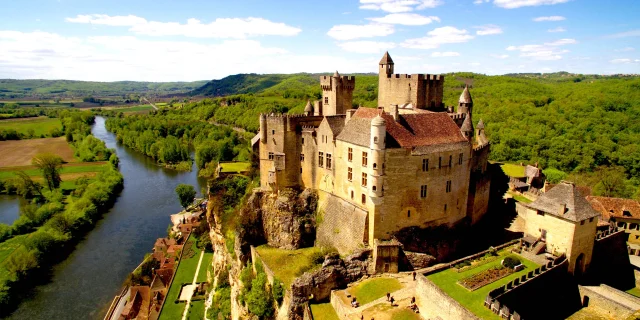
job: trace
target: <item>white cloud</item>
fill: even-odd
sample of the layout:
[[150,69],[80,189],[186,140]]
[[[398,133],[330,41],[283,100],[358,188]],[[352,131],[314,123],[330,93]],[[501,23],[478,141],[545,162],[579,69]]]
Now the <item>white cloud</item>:
[[420,25],[425,25],[429,24],[433,22],[440,22],[440,18],[433,16],[424,16],[419,14],[411,13],[392,13],[394,14],[389,14],[383,17],[373,18],[367,18],[370,20],[380,23],[392,24],[409,25],[415,26]]
[[552,5],[569,2],[571,0],[494,0],[493,2],[496,6],[508,9],[512,9],[517,8],[529,6]]
[[330,37],[339,40],[350,40],[360,38],[369,38],[373,37],[386,36],[394,33],[394,29],[392,25],[382,24],[377,24],[373,24],[361,25],[337,25],[332,27],[327,33]]
[[482,65],[478,62],[473,62],[468,64],[471,66],[478,66]]
[[626,52],[635,51],[635,48],[631,47],[626,47],[621,49],[617,49],[614,51],[619,52]]
[[636,59],[622,58],[618,58],[620,59],[616,59],[610,60],[611,63],[618,64],[622,64],[639,63],[640,61],[640,59]]
[[165,22],[149,21],[143,18],[132,15],[122,16],[111,16],[100,14],[95,14],[91,15],[79,15],[74,18],[66,18],[66,21],[74,23],[82,23],[120,27],[129,27],[129,31],[139,35],[158,36],[181,36],[199,38],[243,39],[248,37],[269,35],[280,36],[294,36],[301,32],[301,29],[290,26],[283,23],[274,22],[261,18],[219,18],[209,23],[203,23],[197,19],[188,19],[186,24],[182,24],[177,22]]
[[474,2],[473,3],[477,5],[490,2],[492,0],[474,0]]
[[455,57],[460,56],[460,53],[456,52],[433,52],[431,55],[431,57]]
[[632,31],[623,32],[611,35],[610,37],[615,38],[633,37],[640,36],[640,30],[630,30]]
[[324,72],[337,69],[344,72],[375,72],[379,57],[356,59],[350,59],[337,55],[298,55],[281,48],[264,45],[255,40],[234,40],[230,39],[218,41],[214,44],[184,41],[168,41],[157,39],[145,40],[135,36],[66,37],[55,33],[39,32],[0,31],[0,46],[2,53],[0,60],[0,78],[65,79],[100,81],[134,80],[139,81],[188,81],[220,78],[230,74],[245,73],[275,73]]
[[566,18],[562,16],[543,16],[532,19],[532,20],[536,22],[555,21],[561,21],[566,20]]
[[548,29],[547,31],[551,33],[555,33],[566,32],[567,30],[565,28],[561,27],[555,27],[557,28]]
[[563,58],[563,54],[570,52],[566,49],[560,49],[559,47],[570,44],[575,44],[578,42],[574,39],[561,39],[551,42],[545,43],[541,45],[533,45],[511,46],[507,47],[507,50],[512,51],[520,51],[520,57],[526,57],[531,58],[535,60],[559,60]]
[[431,49],[438,48],[441,44],[454,43],[464,43],[475,37],[470,35],[467,30],[454,28],[456,27],[447,26],[445,27],[437,28],[427,33],[426,37],[410,39],[405,40],[401,45],[402,47],[420,49]]
[[490,56],[497,59],[505,59],[509,57],[509,55],[505,54],[500,55],[496,54],[491,54]]
[[498,26],[494,25],[486,25],[482,26],[478,26],[473,28],[478,29],[480,29],[475,33],[480,36],[491,35],[499,34],[503,33],[502,29]]
[[337,44],[344,50],[350,52],[370,54],[379,53],[396,47],[396,44],[392,42],[387,42],[365,41],[354,41],[350,42],[343,42]]
[[366,10],[381,10],[387,12],[394,13],[409,12],[415,10],[422,10],[428,8],[434,8],[445,3],[441,0],[360,0],[361,6],[358,8]]

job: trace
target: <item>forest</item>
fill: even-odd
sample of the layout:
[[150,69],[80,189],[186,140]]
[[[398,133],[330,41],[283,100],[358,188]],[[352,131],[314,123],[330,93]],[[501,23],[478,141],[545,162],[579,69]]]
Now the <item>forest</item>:
[[[611,168],[613,172],[622,172],[617,189],[603,194],[624,197],[640,197],[640,77],[608,77],[562,73],[532,76],[492,76],[470,73],[445,74],[445,104],[455,106],[465,84],[469,84],[474,103],[473,116],[475,123],[482,118],[486,125],[486,132],[492,143],[491,160],[495,161],[533,164],[537,163],[557,180],[568,177],[580,184],[596,187],[609,173],[604,168]],[[213,81],[192,93],[207,94],[214,97],[194,103],[209,109],[215,122],[236,126],[255,133],[258,129],[258,114],[263,113],[302,113],[307,99],[315,100],[321,96],[318,77],[310,74],[287,75],[237,75]],[[377,75],[364,74],[356,76],[353,106],[373,107],[377,106]],[[242,79],[250,79],[243,84]]]

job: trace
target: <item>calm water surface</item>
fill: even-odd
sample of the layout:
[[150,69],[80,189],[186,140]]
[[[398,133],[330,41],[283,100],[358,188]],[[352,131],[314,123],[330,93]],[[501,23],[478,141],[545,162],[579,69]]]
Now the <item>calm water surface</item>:
[[0,222],[5,224],[10,225],[19,218],[20,209],[20,205],[27,202],[20,197],[15,195],[0,195]]
[[156,238],[165,236],[167,227],[170,223],[169,215],[181,210],[174,190],[177,184],[182,183],[192,184],[199,190],[206,185],[206,181],[197,178],[196,168],[191,172],[178,172],[158,167],[152,160],[116,143],[115,135],[105,130],[105,118],[97,117],[92,130],[94,136],[106,142],[108,148],[115,148],[120,159],[120,170],[124,177],[124,189],[113,207],[77,247],[75,251],[63,262],[54,267],[51,283],[37,287],[33,297],[24,301],[12,315],[10,319],[102,319],[115,295],[119,293],[121,286],[127,275],[139,264],[146,253],[150,252]]

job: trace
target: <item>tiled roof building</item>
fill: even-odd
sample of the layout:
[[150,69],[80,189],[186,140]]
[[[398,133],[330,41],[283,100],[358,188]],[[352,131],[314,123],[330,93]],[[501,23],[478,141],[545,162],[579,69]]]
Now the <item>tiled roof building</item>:
[[[474,223],[487,211],[489,188],[487,165],[490,146],[481,121],[474,134],[472,119],[473,103],[468,85],[463,90],[456,113],[452,107],[445,109],[442,101],[444,76],[417,74],[409,75],[393,74],[394,63],[387,51],[379,63],[378,108],[353,108],[352,94],[356,81],[355,77],[342,76],[337,72],[332,76],[320,76],[323,98],[313,103],[307,102],[303,115],[260,115],[260,131],[255,142],[259,151],[261,182],[262,190],[277,192],[286,188],[310,188],[319,192],[321,208],[332,196],[367,211],[364,221],[353,221],[351,228],[366,226],[362,242],[373,245],[374,239],[389,240],[395,232],[407,227],[425,227],[454,224],[464,219]],[[362,230],[351,230],[350,234],[363,234]],[[331,214],[333,218],[343,213]]]

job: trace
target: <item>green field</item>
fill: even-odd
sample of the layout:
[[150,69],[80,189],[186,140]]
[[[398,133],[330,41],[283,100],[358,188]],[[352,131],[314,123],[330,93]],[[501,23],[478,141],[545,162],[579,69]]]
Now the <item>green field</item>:
[[319,265],[314,264],[311,257],[316,253],[321,251],[322,249],[315,247],[292,250],[281,249],[270,247],[266,245],[263,245],[256,248],[257,251],[263,261],[274,273],[284,284],[285,288],[289,288],[294,279],[306,271],[311,270]]
[[[161,311],[159,319],[180,319],[185,307],[185,302],[175,303],[178,298],[183,283],[192,283],[198,264],[201,250],[195,246],[195,239],[191,237],[186,241],[192,244],[191,248],[195,253],[192,257],[186,258],[187,252],[183,252],[183,258],[179,263],[170,288],[169,289],[164,305]],[[199,280],[204,271],[204,277],[206,281],[206,269],[205,262],[211,261],[212,255],[211,253],[204,255],[199,275],[197,280]],[[192,311],[190,315],[194,315]],[[204,310],[202,312],[204,315]]]
[[205,307],[205,302],[204,300],[200,300],[198,301],[192,301],[188,312],[188,316],[187,319],[192,320],[200,320],[204,319]]
[[211,265],[211,262],[213,257],[213,253],[211,252],[205,252],[203,256],[202,264],[201,264],[197,279],[197,282],[207,282],[207,270],[209,270]]
[[364,305],[386,295],[386,293],[390,293],[402,289],[402,285],[396,278],[375,278],[366,280],[347,290],[352,296],[355,296],[360,305]]
[[118,108],[113,108],[109,110],[111,110],[119,112],[128,113],[147,111],[153,110],[153,106],[146,104],[148,105],[142,105],[130,107]]
[[[81,173],[100,172],[104,171],[108,169],[109,164],[105,162],[91,162],[91,165],[84,165],[70,164],[64,165],[60,173],[62,174]],[[28,175],[32,177],[37,177],[43,174],[37,169],[16,170],[16,168],[7,167],[5,168],[0,168],[0,180],[15,177],[15,171],[23,171]]]
[[508,176],[515,178],[521,178],[525,177],[525,168],[526,167],[515,164],[511,164],[505,163],[506,164],[501,164],[501,167],[504,173]]
[[47,136],[52,129],[56,129],[62,130],[62,126],[60,120],[56,118],[41,117],[33,118],[14,119],[4,120],[0,121],[0,130],[5,129],[15,129],[18,133],[27,134],[29,130],[33,130],[35,136],[39,138],[41,134]]
[[494,261],[463,272],[458,273],[455,269],[451,268],[446,270],[429,275],[427,278],[433,282],[450,296],[482,319],[493,319],[497,320],[500,318],[484,306],[484,299],[491,290],[503,286],[531,270],[540,266],[520,256],[517,256],[525,266],[525,269],[498,280],[474,291],[470,291],[461,286],[458,281],[491,268],[499,266],[502,259],[498,259]]
[[338,320],[340,319],[334,309],[330,303],[323,303],[321,304],[310,304],[311,311],[313,316],[314,320]]
[[250,170],[251,164],[248,162],[229,162],[225,163],[220,163],[221,168],[221,172],[226,173],[236,173],[245,172]]
[[516,200],[516,201],[525,203],[529,203],[533,202],[533,201],[521,195],[511,192],[508,193]]

